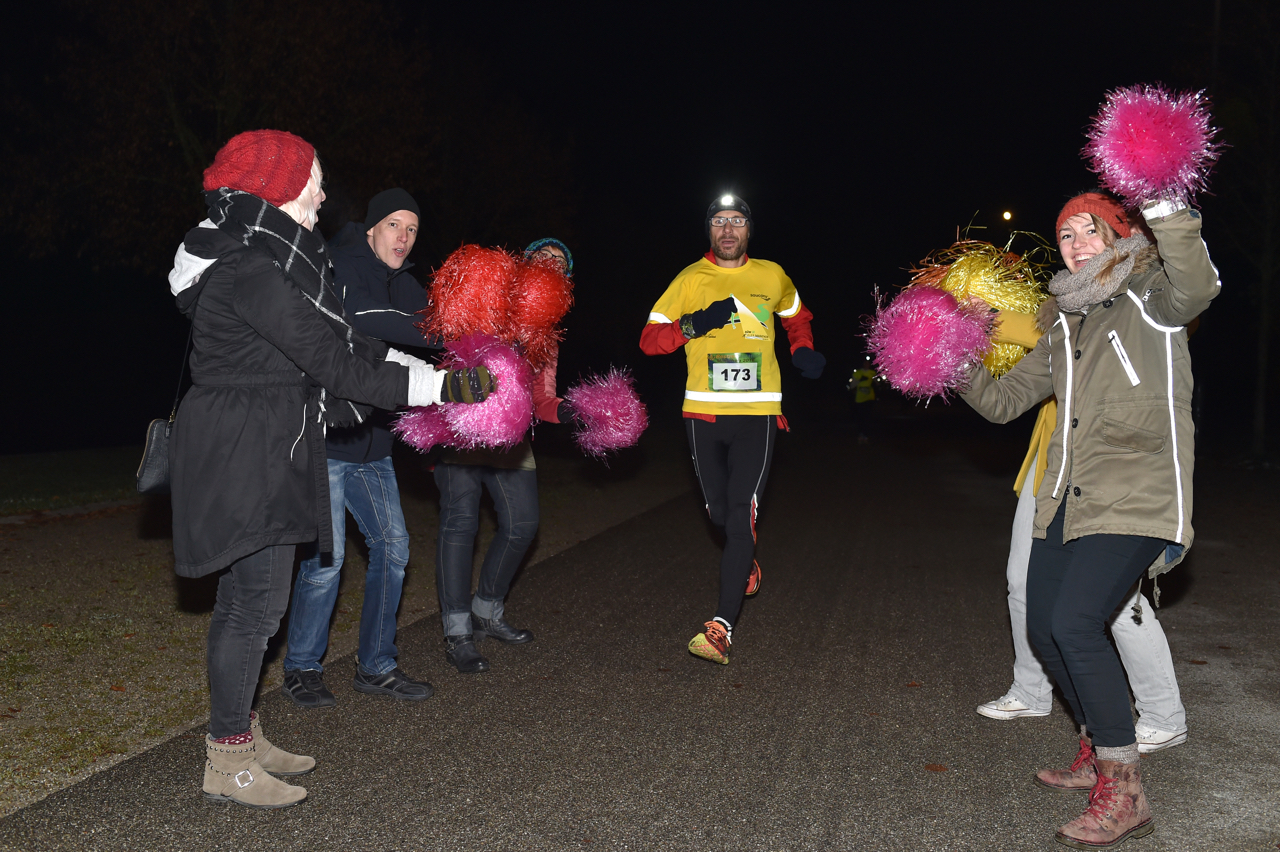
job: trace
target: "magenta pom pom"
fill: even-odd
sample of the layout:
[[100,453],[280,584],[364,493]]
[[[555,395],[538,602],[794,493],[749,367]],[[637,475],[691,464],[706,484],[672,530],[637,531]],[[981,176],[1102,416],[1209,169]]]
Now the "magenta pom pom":
[[1089,141],[1083,151],[1092,170],[1099,175],[1104,186],[1134,205],[1149,201],[1177,199],[1185,204],[1197,193],[1206,189],[1207,174],[1218,157],[1220,146],[1212,141],[1217,129],[1211,127],[1206,98],[1200,93],[1174,94],[1157,85],[1141,85],[1111,91],[1087,134]]
[[986,305],[978,300],[959,302],[948,292],[928,285],[905,288],[888,306],[878,305],[876,314],[869,324],[867,342],[877,370],[895,389],[912,398],[927,399],[937,396],[947,399],[950,393],[966,388],[969,365],[979,362],[991,349],[992,315]]
[[603,460],[610,452],[635,445],[648,425],[647,409],[635,391],[632,377],[629,371],[612,368],[603,376],[590,376],[567,391],[564,398],[573,410],[578,423],[574,433],[575,440],[584,453]]
[[409,408],[395,419],[390,430],[408,444],[425,453],[437,446],[446,446],[456,444],[458,439],[446,420],[442,406],[435,405]]
[[485,335],[470,335],[446,344],[448,355],[442,364],[445,369],[469,368],[483,364],[495,378],[496,388],[483,402],[474,404],[450,403],[442,405],[445,419],[457,438],[451,445],[460,449],[473,449],[479,447],[509,447],[519,443],[531,425],[534,411],[532,396],[532,369],[513,347]]

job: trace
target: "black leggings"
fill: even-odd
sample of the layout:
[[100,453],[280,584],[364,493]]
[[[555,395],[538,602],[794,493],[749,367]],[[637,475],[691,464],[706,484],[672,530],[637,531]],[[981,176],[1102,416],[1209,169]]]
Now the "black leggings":
[[1061,689],[1077,722],[1086,725],[1095,746],[1124,747],[1136,741],[1126,678],[1118,657],[1107,637],[1106,626],[1113,613],[1129,593],[1132,586],[1168,543],[1163,540],[1135,535],[1094,534],[1063,543],[1065,500],[1047,530],[1046,538],[1033,540],[1027,584],[1027,622],[1029,636],[1046,668]]
[[701,485],[707,510],[713,524],[725,534],[725,545],[720,564],[720,593],[716,616],[731,625],[735,622],[742,605],[747,581],[754,560],[755,522],[760,496],[765,486],[770,468],[777,428],[776,415],[718,415],[715,423],[686,417],[686,431],[696,472]]

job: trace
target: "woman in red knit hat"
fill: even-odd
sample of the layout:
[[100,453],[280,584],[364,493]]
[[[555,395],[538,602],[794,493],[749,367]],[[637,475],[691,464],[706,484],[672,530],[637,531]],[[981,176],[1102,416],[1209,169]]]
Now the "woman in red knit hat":
[[1112,197],[1094,191],[1069,199],[1056,220],[1058,247],[1066,267],[1049,282],[1053,297],[1041,307],[1037,323],[1045,330],[1032,351],[998,382],[981,366],[970,371],[971,387],[962,397],[989,420],[1007,423],[1053,394],[1058,400],[1055,428],[1046,451],[1047,469],[1037,490],[1027,587],[1027,630],[1033,646],[1061,690],[1080,728],[1080,751],[1068,770],[1040,770],[1035,781],[1054,790],[1091,792],[1085,813],[1058,829],[1057,840],[1076,848],[1099,849],[1151,833],[1155,825],[1142,787],[1138,747],[1124,670],[1106,635],[1106,623],[1145,573],[1154,578],[1179,562],[1192,543],[1191,508],[1194,427],[1191,416],[1192,375],[1185,328],[1216,296],[1221,286],[1200,234],[1201,215],[1176,200],[1142,204],[1142,213],[1157,243],[1130,227],[1125,211]]
[[487,370],[443,371],[361,335],[351,327],[333,290],[329,258],[322,238],[313,231],[324,195],[322,169],[311,144],[288,132],[263,129],[234,136],[218,153],[203,177],[210,217],[187,233],[168,279],[180,310],[192,320],[191,387],[177,412],[171,443],[172,498],[175,571],[186,578],[221,572],[209,633],[207,658],[211,709],[203,789],[207,799],[262,808],[286,807],[304,799],[307,791],[274,778],[310,773],[316,761],[273,747],[264,737],[252,703],[266,646],[287,608],[296,544],[318,540],[322,553],[332,550],[324,437],[326,427],[359,423],[376,407],[482,401],[493,385]]

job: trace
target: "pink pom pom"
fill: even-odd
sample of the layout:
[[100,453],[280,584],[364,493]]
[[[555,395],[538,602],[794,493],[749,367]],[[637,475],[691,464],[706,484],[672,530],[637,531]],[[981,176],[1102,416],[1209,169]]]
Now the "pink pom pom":
[[442,406],[433,405],[409,408],[395,419],[391,426],[391,431],[407,443],[425,454],[435,446],[445,446],[457,443],[457,437],[445,418]]
[[887,306],[879,305],[875,316],[869,323],[867,342],[877,370],[896,389],[912,398],[923,399],[939,396],[946,400],[951,392],[966,388],[968,366],[979,361],[991,350],[992,315],[986,305],[978,300],[959,302],[948,292],[930,286],[914,286],[903,291]]
[[564,398],[573,410],[579,422],[574,433],[575,440],[584,453],[603,460],[610,452],[635,445],[648,425],[647,409],[634,390],[633,379],[629,371],[612,368],[603,376],[590,376],[567,391]]
[[1206,98],[1200,93],[1173,94],[1158,85],[1139,85],[1110,92],[1086,135],[1090,141],[1083,150],[1092,171],[1098,174],[1104,186],[1121,196],[1132,205],[1154,200],[1175,199],[1188,204],[1193,195],[1205,189],[1207,175],[1219,155],[1220,145],[1212,142],[1217,129],[1211,127]]
[[495,378],[496,388],[483,402],[474,404],[448,403],[441,406],[446,421],[457,438],[451,445],[461,449],[473,449],[479,447],[509,447],[519,443],[531,425],[534,411],[532,396],[532,369],[512,346],[485,335],[469,335],[459,340],[445,344],[448,355],[441,366],[447,369],[458,369],[484,365]]

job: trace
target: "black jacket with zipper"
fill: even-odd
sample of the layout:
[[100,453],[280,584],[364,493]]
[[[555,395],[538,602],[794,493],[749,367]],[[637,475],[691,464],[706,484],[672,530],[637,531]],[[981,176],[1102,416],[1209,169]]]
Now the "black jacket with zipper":
[[[399,269],[392,269],[377,257],[360,225],[349,223],[339,231],[330,244],[335,276],[335,287],[353,327],[368,337],[383,341],[396,348],[419,357],[426,355],[420,349],[439,348],[439,344],[427,339],[414,324],[424,319],[421,313],[428,305],[427,292],[409,271],[413,264],[407,260]],[[393,412],[379,409],[362,425],[329,430],[327,438],[327,458],[352,463],[363,463],[389,457],[394,442],[388,426]]]

